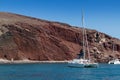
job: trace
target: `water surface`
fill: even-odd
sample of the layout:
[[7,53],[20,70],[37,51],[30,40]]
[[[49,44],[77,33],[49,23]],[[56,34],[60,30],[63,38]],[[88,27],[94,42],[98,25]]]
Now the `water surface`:
[[98,68],[74,68],[68,67],[67,63],[38,63],[40,64],[36,63],[38,64],[0,64],[0,80],[120,80],[120,65],[103,64],[100,64]]

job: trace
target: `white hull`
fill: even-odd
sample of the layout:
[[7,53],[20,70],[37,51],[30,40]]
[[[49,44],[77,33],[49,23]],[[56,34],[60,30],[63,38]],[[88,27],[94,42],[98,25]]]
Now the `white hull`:
[[85,68],[93,68],[98,67],[98,63],[91,63],[90,60],[82,59],[75,59],[69,62],[68,63],[69,68],[70,67],[74,67]]
[[74,67],[83,68],[84,66],[84,64],[73,63],[69,63],[68,66],[70,67]]
[[71,67],[84,68],[97,68],[98,66],[98,64],[96,63],[82,64],[76,63],[69,63],[68,66]]

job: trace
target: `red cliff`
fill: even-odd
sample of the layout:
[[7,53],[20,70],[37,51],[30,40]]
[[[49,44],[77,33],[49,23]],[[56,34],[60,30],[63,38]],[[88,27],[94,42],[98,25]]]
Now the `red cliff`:
[[[16,14],[15,14],[0,12],[0,58],[7,59],[11,60],[12,58],[15,60],[27,59],[32,60],[69,60],[75,58],[76,58],[77,53],[78,54],[82,47],[82,28],[74,27],[64,23],[54,22],[29,17]],[[99,32],[95,30],[87,29],[87,34],[90,51],[91,58],[99,62],[106,62],[111,59],[114,58],[120,58],[120,40],[112,37],[103,33]],[[112,53],[113,45],[114,44],[115,51],[116,52]]]

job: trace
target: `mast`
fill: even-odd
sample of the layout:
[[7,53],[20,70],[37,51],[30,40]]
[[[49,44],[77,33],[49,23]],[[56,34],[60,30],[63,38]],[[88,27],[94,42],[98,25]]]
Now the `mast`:
[[114,53],[114,51],[115,45],[114,47],[114,42],[112,40],[112,51],[113,49],[112,53]]
[[87,35],[86,30],[85,28],[85,35],[86,47],[88,55],[88,59],[90,60],[90,54],[89,47],[87,39]]
[[84,23],[84,19],[83,10],[82,13],[82,21],[83,33],[83,48],[84,58],[83,56],[84,60],[86,55],[85,52],[86,54],[85,49],[85,32]]
[[82,13],[82,21],[83,33],[83,47],[84,57],[85,60],[86,56],[86,49],[88,54],[88,58],[90,61],[90,55],[88,43],[87,39],[87,35],[86,30],[84,26],[84,19],[83,10]]

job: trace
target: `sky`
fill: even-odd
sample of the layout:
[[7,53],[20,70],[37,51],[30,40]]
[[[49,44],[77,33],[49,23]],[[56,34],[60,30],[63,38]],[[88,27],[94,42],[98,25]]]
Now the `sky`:
[[113,37],[119,38],[120,39],[120,4],[120,0],[0,0],[0,12],[8,12],[20,14],[24,15],[38,18],[46,20],[55,21],[69,24],[73,26],[83,27],[81,25],[82,9],[84,13],[85,27],[90,29],[94,29],[101,32],[105,33]]

